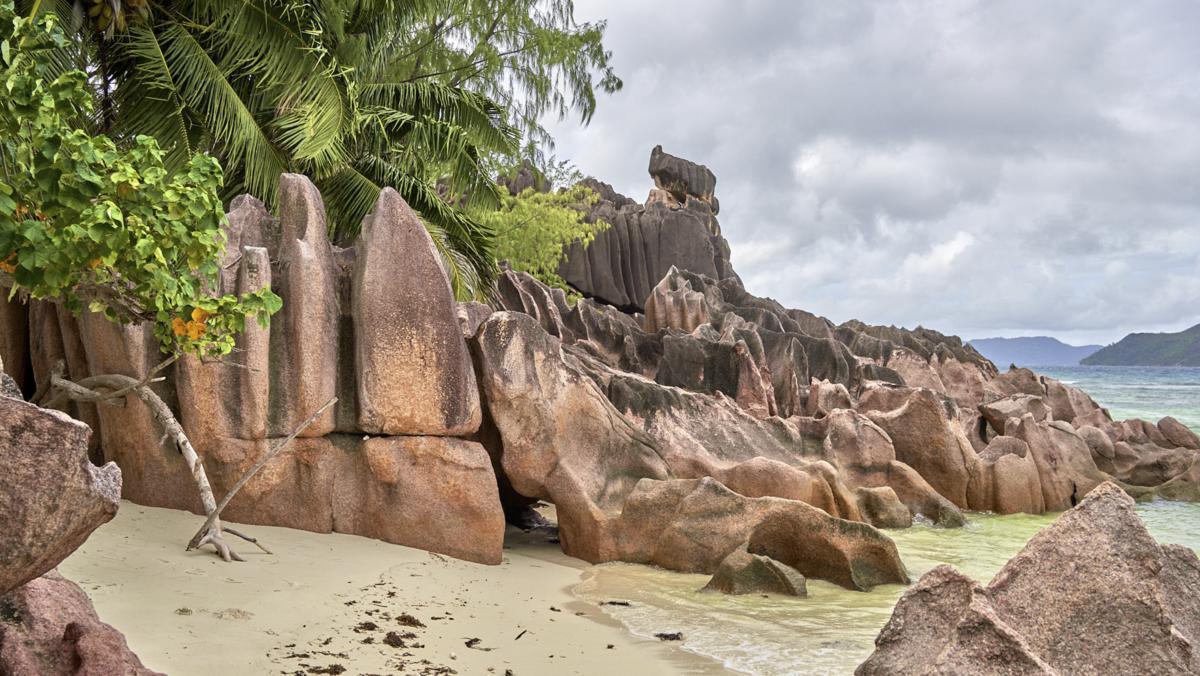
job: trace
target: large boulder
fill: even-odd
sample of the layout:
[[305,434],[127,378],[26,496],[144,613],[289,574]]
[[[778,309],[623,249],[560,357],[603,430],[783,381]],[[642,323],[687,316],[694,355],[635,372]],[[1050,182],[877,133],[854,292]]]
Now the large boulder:
[[619,559],[605,522],[618,515],[625,500],[641,478],[664,479],[671,475],[654,439],[636,427],[613,407],[594,381],[587,377],[564,355],[560,341],[544,331],[535,319],[522,313],[498,312],[484,320],[471,342],[486,407],[501,437],[501,467],[516,492],[527,497],[543,499],[556,505],[563,549],[569,554],[591,561]]
[[82,544],[95,529],[113,518],[118,510],[121,490],[121,472],[113,462],[97,468],[87,458],[89,427],[60,412],[41,408],[18,399],[0,395],[0,492],[0,594],[16,588],[52,569]]
[[[1113,483],[1105,483],[1093,490],[1079,504],[1037,535],[997,573],[988,587],[989,596],[1008,622],[1019,629],[1033,650],[1061,673],[1196,673],[1200,668],[1196,649],[1200,636],[1189,632],[1195,618],[1183,612],[1177,617],[1163,585],[1164,554],[1134,512],[1134,501]],[[1175,588],[1199,585],[1194,552],[1187,559],[1192,562],[1191,571],[1170,567],[1177,577]],[[1174,600],[1193,609],[1199,600],[1193,596]]]
[[744,548],[739,548],[725,558],[703,590],[738,595],[756,593],[764,594],[769,593],[800,597],[807,596],[806,579],[793,568],[763,555],[751,554]]
[[972,484],[969,500],[973,509],[1001,514],[1025,513],[1040,514],[1045,512],[1045,504],[1038,467],[1027,443],[1014,437],[999,436],[992,439],[984,450],[979,454],[975,478]]
[[729,554],[744,545],[749,553],[763,555],[795,569],[806,577],[826,580],[854,590],[868,590],[877,585],[909,581],[893,541],[870,525],[836,518],[805,503],[772,497],[748,498],[730,490],[712,478],[689,480],[642,480],[628,498],[619,519],[610,523],[618,552],[612,559],[654,565],[681,572],[714,573]]
[[[968,508],[967,493],[975,456],[974,450],[957,425],[953,423],[947,407],[952,405],[931,389],[918,388],[892,392],[904,395],[899,406],[892,409],[873,405],[874,399],[860,398],[859,409],[866,412],[867,417],[887,433],[895,449],[896,459],[913,468],[940,494],[960,508]],[[872,394],[887,391],[877,388]]]
[[1191,449],[1200,449],[1200,438],[1196,433],[1173,417],[1168,416],[1161,419],[1157,424],[1158,429],[1166,441],[1175,446]]
[[352,291],[356,372],[358,377],[359,430],[372,434],[408,434],[462,436],[477,431],[481,420],[478,392],[468,351],[458,323],[452,290],[432,240],[422,222],[398,193],[389,188],[382,190],[372,213],[365,219],[358,244]]
[[876,652],[855,672],[859,674],[919,674],[966,673],[1024,674],[1115,673],[1192,674],[1200,670],[1200,561],[1191,549],[1155,543],[1135,513],[1133,500],[1116,484],[1106,483],[1094,489],[1078,505],[1035,536],[984,588],[947,565],[935,568],[904,594],[876,642]]
[[[232,500],[223,515],[231,521],[288,527],[317,532],[338,532],[369,537],[482,563],[499,564],[502,554],[504,522],[494,471],[487,452],[476,442],[447,437],[421,436],[365,437],[336,434],[323,437],[297,439],[259,471]],[[214,447],[202,450],[217,494],[223,493],[271,448],[268,441],[225,440]]]
[[594,376],[606,384],[605,390],[616,408],[655,440],[660,454],[674,477],[693,479],[712,477],[746,497],[770,496],[799,500],[839,517],[860,520],[854,497],[823,453],[821,438],[798,427],[794,421],[775,417],[759,418],[722,394],[713,396],[660,385],[639,377],[604,369],[602,365],[581,360]]
[[1043,376],[1041,380],[1046,390],[1045,400],[1050,409],[1054,419],[1073,423],[1077,420],[1092,418],[1096,416],[1108,417],[1107,411],[1080,389],[1052,378]]
[[[283,308],[272,319],[270,338],[270,381],[271,413],[268,433],[272,436],[286,436],[336,395],[338,371],[339,301],[337,290],[337,266],[332,246],[329,240],[325,210],[319,191],[309,179],[299,174],[282,174],[279,185],[280,237],[277,270],[272,273],[273,288],[283,300]],[[300,434],[304,437],[319,437],[334,431],[336,411],[330,407]]]
[[158,673],[146,668],[129,648],[123,635],[112,627],[100,621],[90,600],[77,585],[52,571],[7,594],[0,594],[0,673],[9,676],[153,676]]
[[1008,625],[992,606],[983,587],[951,566],[943,564],[927,573],[900,598],[890,619],[876,639],[876,651],[854,672],[859,676],[911,676],[941,674],[1054,675],[1055,671],[1035,654],[1018,632]]
[[984,418],[994,431],[999,435],[1005,435],[1005,425],[1010,418],[1020,418],[1029,412],[1037,422],[1045,421],[1050,415],[1050,411],[1041,397],[1025,394],[1015,394],[1004,398],[995,400],[979,405],[979,410]]
[[1066,423],[1049,423],[1036,421],[1032,414],[1026,413],[1009,431],[1011,436],[1026,443],[1036,466],[1042,491],[1045,511],[1061,511],[1071,508],[1088,492],[1110,478],[1098,468],[1087,443]]
[[[649,165],[649,172],[657,188],[668,192],[677,202],[684,203],[689,195],[713,205],[716,179],[715,175],[705,165],[699,165],[664,152],[662,146],[658,145],[652,150]],[[714,205],[713,214],[717,213],[718,209]]]
[[[905,520],[895,514],[891,499],[898,500],[909,514],[908,523],[915,516],[922,516],[939,525],[953,527],[965,524],[965,519],[958,508],[938,492],[913,468],[898,460],[891,438],[883,429],[855,410],[839,409],[828,416],[823,452],[838,468],[838,476],[847,486],[857,489],[860,507],[867,506],[863,514],[871,524],[883,527],[903,527]],[[892,494],[882,493],[883,488]]]

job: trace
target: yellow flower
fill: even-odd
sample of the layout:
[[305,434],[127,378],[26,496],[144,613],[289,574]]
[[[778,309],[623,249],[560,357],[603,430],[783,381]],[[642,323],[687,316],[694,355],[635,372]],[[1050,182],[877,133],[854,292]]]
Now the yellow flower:
[[187,331],[187,325],[183,319],[177,317],[172,320],[172,330],[175,336],[183,336]]
[[199,340],[204,335],[206,328],[202,322],[196,321],[191,321],[186,324],[188,338],[192,340]]
[[191,316],[193,321],[203,324],[210,315],[209,312],[201,308],[196,308],[192,311]]

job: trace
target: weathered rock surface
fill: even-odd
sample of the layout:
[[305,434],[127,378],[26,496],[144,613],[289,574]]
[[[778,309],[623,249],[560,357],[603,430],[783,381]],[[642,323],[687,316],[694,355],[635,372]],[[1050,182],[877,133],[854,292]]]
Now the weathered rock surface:
[[1190,549],[1156,543],[1133,511],[1134,503],[1117,485],[1105,482],[1083,498],[1079,504],[1037,535],[984,588],[947,565],[938,567],[905,593],[877,640],[875,653],[855,672],[859,674],[1001,673],[1134,673],[1185,674],[1200,671],[1198,622],[1200,603],[1200,561]]
[[656,148],[651,157],[650,171],[666,199],[653,197],[641,206],[601,185],[599,202],[591,208],[588,218],[608,222],[613,227],[600,233],[587,249],[577,243],[570,246],[559,270],[560,276],[584,295],[621,308],[641,310],[652,290],[673,266],[716,279],[736,278],[729,261],[729,246],[722,236],[715,215],[719,208],[714,194],[715,178],[707,168],[669,155]]
[[483,322],[471,343],[489,411],[503,442],[502,468],[515,490],[524,496],[548,500],[557,507],[563,551],[590,561],[618,559],[606,522],[619,515],[623,503],[641,478],[666,479],[670,474],[653,439],[625,419],[601,392],[595,383],[570,365],[557,340],[545,332],[531,316],[499,311]]
[[1190,429],[1185,426],[1173,417],[1168,416],[1163,418],[1157,423],[1157,427],[1163,436],[1165,440],[1178,447],[1193,449],[1200,449],[1200,438]]
[[122,634],[99,619],[90,600],[76,584],[51,571],[16,590],[0,596],[0,673],[10,676],[153,676],[158,673],[147,669],[129,648]]
[[880,584],[906,583],[909,579],[892,540],[869,525],[837,518],[802,502],[771,497],[749,498],[733,492],[712,478],[692,480],[642,480],[630,495],[619,518],[611,524],[617,551],[610,559],[649,564],[684,572],[714,573],[728,554],[745,545],[749,553],[763,555],[793,568],[806,577],[827,580],[851,589],[868,590]]
[[1069,425],[1034,421],[1032,414],[1026,413],[1011,431],[1011,436],[1026,443],[1037,469],[1045,511],[1061,511],[1071,508],[1086,494],[1109,478],[1097,467],[1087,444]]
[[895,449],[896,459],[912,467],[940,494],[960,508],[968,508],[967,494],[970,477],[970,465],[974,462],[975,452],[959,429],[951,424],[946,405],[933,390],[922,388],[909,390],[900,406],[889,410],[882,410],[872,407],[873,399],[860,400],[859,406],[873,422],[887,433]]
[[121,472],[113,463],[97,468],[89,462],[87,450],[88,427],[60,412],[42,408],[15,398],[0,395],[0,511],[0,594],[12,590],[52,569],[83,543],[94,530],[114,517],[118,509],[121,489]]
[[[298,439],[268,463],[232,500],[223,515],[233,522],[283,526],[316,532],[338,532],[369,537],[483,563],[500,563],[504,525],[495,475],[487,453],[480,444],[456,438],[423,436],[364,437],[334,434],[323,437]],[[209,465],[215,492],[222,495],[246,470],[269,450],[268,441],[226,440],[212,448],[198,449]]]
[[1041,397],[1025,394],[1016,394],[1000,399],[979,405],[979,410],[993,430],[1000,435],[1005,435],[1005,425],[1010,418],[1020,418],[1027,413],[1031,414],[1036,422],[1045,421],[1050,415],[1050,411]]
[[[649,165],[649,174],[654,180],[656,187],[669,193],[680,203],[686,202],[687,197],[692,196],[713,205],[716,177],[708,168],[671,155],[664,152],[660,144],[652,150]],[[714,206],[712,212],[717,213],[718,209]]]
[[1022,513],[1039,514],[1046,511],[1038,466],[1027,443],[1014,437],[1000,436],[994,438],[978,456],[977,473],[971,489],[970,503],[974,509],[1004,514]]
[[[271,398],[269,435],[286,436],[337,394],[339,308],[334,253],[328,237],[325,210],[320,194],[310,180],[299,174],[283,174],[280,179],[279,195],[280,213],[279,273],[271,275],[276,291],[284,301],[283,308],[273,319],[270,350]],[[301,434],[305,437],[319,437],[334,431],[336,411],[329,408]]]
[[[695,439],[683,446],[662,442],[668,433],[680,434],[683,427],[654,428],[662,437],[634,426],[607,398],[580,358],[568,353],[528,315],[501,311],[484,320],[472,342],[488,409],[503,442],[501,465],[516,492],[556,504],[564,552],[592,561],[620,560],[654,564],[675,570],[713,573],[726,555],[749,541],[752,553],[763,553],[804,573],[859,589],[904,579],[892,542],[867,525],[838,519],[801,501],[772,497],[746,497],[767,484],[763,476],[794,477],[793,482],[775,486],[775,492],[800,491],[811,501],[813,486],[829,487],[832,473],[808,475],[797,465],[755,455],[740,462],[708,456],[703,442]],[[695,395],[610,371],[608,388],[644,386],[643,396],[678,396],[684,408]],[[712,463],[697,480],[672,478],[689,469],[681,464],[678,471],[660,449],[692,449],[694,462]],[[753,430],[760,422],[734,405],[725,409],[725,421],[741,415]],[[794,463],[800,459],[788,443],[777,441],[774,450]],[[710,477],[716,474],[740,489],[738,494]],[[836,511],[838,498],[826,492],[829,509]],[[852,499],[843,496],[845,508],[856,509]],[[778,431],[796,436],[786,425]],[[636,407],[634,394],[624,400]],[[714,420],[711,430],[723,429]],[[737,435],[736,426],[725,433]],[[714,401],[706,396],[700,405]]]
[[[921,515],[942,526],[961,526],[966,522],[960,510],[936,490],[912,467],[898,460],[891,438],[882,428],[864,416],[852,410],[836,410],[829,416],[823,451],[837,466],[841,480],[847,485],[857,489],[860,507],[865,499],[872,515],[867,521],[881,527],[905,527],[904,520],[889,503],[892,497],[896,499],[909,511],[908,525],[913,515]],[[891,489],[891,497],[881,490]]]
[[1025,640],[999,616],[980,585],[948,565],[940,565],[925,575],[900,598],[889,621],[876,639],[876,652],[854,672],[860,676],[912,676],[928,674],[1043,674],[1047,676],[1057,673],[1032,652]]
[[770,593],[800,597],[807,596],[806,580],[799,572],[790,567],[763,555],[751,554],[742,547],[726,556],[704,589],[737,595],[755,593],[765,594]]
[[360,234],[352,291],[353,314],[355,325],[355,371],[358,375],[359,429],[370,434],[414,434],[458,436],[473,434],[480,426],[479,398],[469,354],[459,328],[451,288],[428,231],[398,193],[389,188],[382,191]]
[[673,266],[668,273],[652,291],[645,303],[645,332],[654,333],[662,329],[675,329],[690,333],[701,325],[709,322],[704,294],[691,288],[690,281],[678,274],[678,270]]

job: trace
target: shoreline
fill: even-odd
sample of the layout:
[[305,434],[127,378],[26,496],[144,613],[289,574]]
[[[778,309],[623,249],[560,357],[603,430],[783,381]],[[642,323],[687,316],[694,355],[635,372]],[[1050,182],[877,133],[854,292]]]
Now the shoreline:
[[510,529],[501,565],[489,566],[461,561],[415,549],[351,535],[313,533],[276,527],[248,526],[244,528],[276,553],[268,556],[246,543],[237,544],[247,563],[224,563],[208,551],[184,552],[183,544],[200,520],[190,513],[123,502],[118,515],[59,566],[59,571],[86,590],[102,620],[120,630],[147,667],[174,675],[221,673],[472,674],[588,674],[592,673],[691,674],[727,673],[720,663],[667,643],[636,636],[598,606],[571,593],[590,565],[566,556],[555,546]]

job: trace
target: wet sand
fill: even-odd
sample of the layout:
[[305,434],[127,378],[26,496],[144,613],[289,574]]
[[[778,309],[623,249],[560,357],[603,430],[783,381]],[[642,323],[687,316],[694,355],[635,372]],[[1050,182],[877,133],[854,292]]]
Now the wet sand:
[[130,645],[148,667],[174,675],[335,673],[356,674],[663,674],[721,673],[721,665],[659,641],[632,636],[596,603],[579,600],[570,594],[588,564],[562,555],[557,546],[513,532],[501,566],[483,566],[360,537],[257,526],[240,529],[259,538],[275,555],[266,555],[248,543],[236,542],[245,563],[223,563],[210,552],[184,552],[183,545],[202,522],[199,517],[180,511],[143,507],[125,502],[115,520],[97,530],[85,544],[59,567],[61,573],[80,584],[91,597],[101,618],[124,633]]

